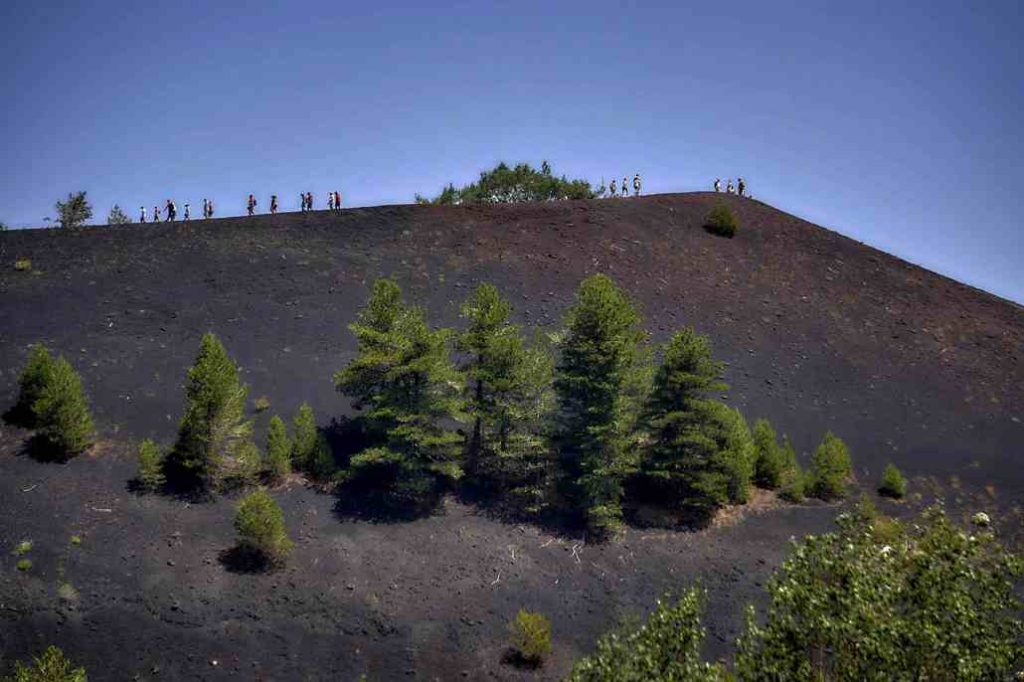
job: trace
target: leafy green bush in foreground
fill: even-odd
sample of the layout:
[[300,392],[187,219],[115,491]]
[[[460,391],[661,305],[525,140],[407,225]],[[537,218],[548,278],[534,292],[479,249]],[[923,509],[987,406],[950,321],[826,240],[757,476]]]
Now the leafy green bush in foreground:
[[61,650],[54,646],[49,646],[41,656],[34,658],[30,666],[26,666],[19,662],[15,662],[14,676],[6,678],[6,682],[87,682],[85,669],[81,667],[76,668],[65,656]]
[[251,552],[274,564],[283,562],[291,550],[293,545],[287,534],[281,509],[271,496],[264,490],[258,490],[248,495],[239,503],[234,521],[234,525],[238,535],[238,547],[245,551]]

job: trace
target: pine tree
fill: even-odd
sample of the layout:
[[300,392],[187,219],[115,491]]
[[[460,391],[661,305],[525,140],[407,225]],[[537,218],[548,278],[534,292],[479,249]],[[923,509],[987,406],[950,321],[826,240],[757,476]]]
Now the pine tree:
[[459,435],[442,425],[446,421],[460,417],[462,378],[449,359],[450,329],[429,329],[423,310],[403,304],[399,286],[388,279],[376,281],[370,300],[350,328],[358,341],[358,355],[333,377],[338,390],[353,399],[355,408],[366,410],[364,418],[370,438],[377,444],[351,457],[348,475],[352,480],[372,481],[382,486],[400,503],[408,507],[431,503],[444,484],[460,478],[462,470],[459,460]]
[[720,403],[709,399],[708,395],[728,389],[721,380],[724,364],[713,359],[709,340],[686,327],[675,334],[665,348],[663,360],[655,376],[654,387],[643,417],[649,434],[649,441],[644,453],[641,469],[644,479],[652,485],[655,497],[675,507],[701,509],[706,513],[717,506],[745,499],[746,458],[750,455],[741,416]]
[[307,470],[314,456],[318,438],[318,433],[314,413],[310,405],[304,402],[299,408],[293,419],[292,431],[293,435],[291,460],[294,467]]
[[165,476],[163,472],[163,458],[158,445],[150,439],[146,439],[140,445],[138,452],[137,480],[142,489],[149,491],[154,491],[160,488],[165,482]]
[[32,428],[36,427],[36,418],[32,407],[41,396],[44,388],[48,383],[53,370],[54,360],[46,346],[39,342],[31,346],[28,359],[18,379],[20,391],[18,401],[14,409],[14,413],[18,422],[27,427]]
[[94,427],[79,375],[62,355],[53,363],[39,396],[33,405],[34,421],[40,430],[39,435],[45,449],[66,457],[80,452],[93,443]]
[[81,191],[74,194],[69,194],[66,202],[57,201],[55,207],[61,227],[66,228],[73,228],[81,226],[92,217],[92,208],[87,199],[85,191]]
[[267,437],[266,458],[267,470],[272,481],[280,482],[290,474],[291,468],[291,453],[292,445],[288,437],[285,425],[279,416],[275,415],[269,422]]
[[538,344],[528,348],[518,328],[509,322],[511,307],[492,284],[482,284],[462,306],[462,316],[470,321],[468,328],[458,336],[457,348],[469,357],[463,368],[467,378],[466,409],[473,419],[473,427],[467,439],[466,471],[473,484],[499,494],[528,511],[537,511],[543,492],[547,455],[542,437],[543,421],[550,407],[552,362],[550,353]]
[[634,424],[635,400],[631,393],[631,380],[643,374],[641,344],[646,336],[640,328],[641,317],[628,296],[607,276],[597,274],[582,281],[577,293],[577,301],[566,316],[568,330],[557,369],[555,387],[559,402],[555,442],[558,447],[562,481],[561,489],[567,503],[583,516],[588,528],[600,536],[616,531],[621,526],[623,478],[631,466],[629,444]]
[[821,443],[812,456],[809,477],[809,493],[813,496],[825,500],[834,500],[844,498],[846,493],[846,485],[852,475],[852,465],[848,448],[842,440],[830,431],[825,434]]
[[282,563],[294,545],[287,536],[282,510],[270,494],[263,490],[258,490],[246,496],[238,505],[234,523],[238,536],[238,547],[246,552],[251,552],[271,563]]
[[107,224],[112,226],[116,226],[128,224],[131,222],[129,218],[119,206],[120,205],[115,204],[110,211],[108,215]]
[[238,369],[214,333],[205,333],[202,339],[201,346],[194,365],[189,369],[186,384],[186,408],[179,425],[178,438],[171,455],[172,461],[182,472],[194,476],[205,487],[215,487],[224,473],[237,468],[247,469],[251,458],[247,449],[240,449],[243,443],[247,442],[251,433],[251,423],[244,418],[248,388],[240,382]]
[[779,494],[782,499],[795,503],[803,502],[805,495],[806,476],[800,466],[795,449],[787,436],[784,436],[781,450],[782,454],[783,469],[780,478],[780,485]]
[[753,436],[756,452],[755,481],[760,487],[771,490],[776,489],[781,485],[785,462],[783,458],[784,454],[777,441],[777,436],[775,431],[768,420],[762,418],[755,421],[753,432]]

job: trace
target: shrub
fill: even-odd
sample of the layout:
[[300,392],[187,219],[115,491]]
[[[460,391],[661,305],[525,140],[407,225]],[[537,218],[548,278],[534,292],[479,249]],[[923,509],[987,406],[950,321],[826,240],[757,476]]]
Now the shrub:
[[784,500],[794,503],[798,503],[804,501],[807,475],[803,471],[799,464],[796,452],[788,437],[784,437],[781,449],[781,458],[783,465],[780,481],[779,496]]
[[30,271],[32,267],[32,263],[30,259],[26,258],[18,258],[15,262],[14,267],[16,271],[23,272]]
[[564,175],[560,177],[553,175],[550,165],[544,160],[539,171],[528,164],[522,163],[512,167],[500,162],[495,168],[481,173],[478,182],[457,188],[451,183],[444,187],[438,196],[431,200],[417,194],[415,198],[417,203],[428,203],[444,205],[456,205],[470,203],[512,203],[528,201],[545,201],[567,199],[594,199],[604,192],[603,186],[595,191],[587,181],[580,179],[568,180]]
[[636,386],[636,379],[647,376],[642,347],[646,335],[640,327],[641,317],[630,298],[608,276],[598,274],[584,279],[578,287],[576,302],[566,316],[567,335],[562,345],[554,385],[558,400],[555,441],[559,453],[562,494],[571,510],[581,516],[591,532],[599,538],[616,532],[621,528],[623,480],[630,458],[629,447],[637,409],[645,389]]
[[747,422],[737,408],[727,408],[721,412],[723,436],[721,445],[723,458],[728,472],[728,499],[731,504],[744,504],[748,501],[750,484],[754,473],[755,455],[755,447]]
[[306,470],[314,456],[319,436],[316,425],[314,413],[310,405],[304,402],[299,408],[293,419],[292,463],[295,467]]
[[137,481],[144,490],[154,491],[160,488],[165,482],[163,456],[158,445],[150,439],[146,439],[141,443],[138,451],[137,474]]
[[240,549],[254,554],[271,563],[280,563],[286,558],[293,545],[287,536],[286,530],[281,509],[271,496],[264,490],[258,490],[248,495],[239,503],[234,522],[234,526],[238,534],[238,545]]
[[834,500],[843,498],[846,494],[846,485],[852,474],[852,466],[848,448],[842,440],[829,431],[825,435],[812,457],[808,481],[809,494],[824,500]]
[[46,376],[46,380],[39,397],[33,405],[34,420],[39,430],[39,436],[46,450],[65,456],[71,456],[84,450],[93,443],[94,426],[82,388],[80,378],[65,358],[59,356]]
[[741,680],[830,680],[856,682],[863,680],[1005,680],[1022,664],[1020,642],[1024,632],[1019,616],[1022,605],[1014,590],[1023,572],[1020,558],[1007,553],[989,532],[969,535],[949,522],[940,507],[927,510],[914,524],[901,524],[862,506],[855,513],[839,515],[837,532],[808,537],[796,546],[769,584],[770,604],[762,626],[750,608],[746,632],[739,643],[735,668]]
[[279,482],[289,475],[291,468],[291,453],[292,445],[288,437],[285,425],[279,416],[275,415],[270,421],[268,429],[266,454],[267,462],[267,467],[271,480]]
[[255,411],[260,412],[266,411],[271,405],[270,399],[266,396],[261,396],[254,400],[254,407]]
[[55,205],[61,227],[66,228],[72,228],[79,227],[92,217],[92,210],[91,206],[86,199],[86,192],[82,191],[74,194],[69,194],[66,202],[57,201]]
[[50,645],[41,656],[33,659],[32,664],[26,667],[20,662],[15,662],[14,678],[9,678],[11,682],[87,682],[86,671],[81,667],[75,668],[59,648]]
[[230,456],[224,460],[221,475],[223,481],[235,487],[248,485],[255,481],[263,466],[263,457],[255,443],[248,438],[237,442]]
[[27,558],[21,558],[16,563],[16,570],[24,572],[30,570],[33,564],[31,560]]
[[725,204],[719,203],[709,212],[704,225],[705,229],[713,234],[729,238],[734,236],[738,228],[738,222],[731,210]]
[[521,608],[516,616],[509,624],[511,647],[520,660],[532,665],[539,665],[551,650],[551,621],[542,613],[530,612]]
[[318,433],[313,450],[309,457],[307,465],[307,472],[314,480],[321,481],[328,481],[336,474],[338,470],[333,453],[325,436]]
[[54,360],[46,346],[40,342],[31,346],[26,364],[19,376],[19,397],[14,410],[17,421],[23,425],[30,428],[37,426],[34,411],[34,406],[41,396],[45,387],[49,383],[54,364]]
[[717,682],[724,679],[722,668],[701,661],[701,648],[705,633],[700,621],[703,604],[703,594],[696,589],[691,589],[675,603],[659,599],[654,611],[643,625],[636,628],[624,628],[600,638],[595,653],[576,662],[568,678],[569,682],[642,682],[657,680],[674,680],[690,682]]
[[785,454],[777,441],[776,433],[768,420],[763,418],[755,421],[753,432],[753,437],[755,448],[755,470],[754,479],[757,485],[763,488],[771,490],[779,488],[782,484],[783,473],[786,466]]
[[901,499],[906,495],[907,484],[906,480],[898,469],[894,464],[890,463],[884,469],[880,485],[878,489],[879,494],[896,499]]
[[119,206],[120,205],[115,204],[110,211],[108,215],[107,224],[112,226],[116,226],[128,224],[131,222],[129,218]]
[[24,539],[18,543],[12,553],[16,556],[23,556],[28,553],[32,549],[33,545],[32,541],[28,539]]
[[171,454],[171,460],[176,467],[207,487],[216,486],[225,468],[231,468],[235,453],[252,454],[239,449],[239,443],[246,441],[251,433],[251,423],[243,419],[249,389],[240,382],[238,368],[215,335],[206,332],[202,339],[199,353],[193,366],[189,369],[186,384],[186,408],[179,425],[177,440]]

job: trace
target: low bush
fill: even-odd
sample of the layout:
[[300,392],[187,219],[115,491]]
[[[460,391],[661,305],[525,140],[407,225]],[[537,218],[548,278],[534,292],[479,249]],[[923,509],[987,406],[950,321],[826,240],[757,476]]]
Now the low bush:
[[87,682],[86,670],[81,667],[76,667],[66,658],[61,649],[54,646],[49,646],[41,657],[34,658],[30,666],[26,666],[20,662],[16,662],[13,677],[7,678],[9,682]]
[[66,457],[79,453],[93,444],[94,426],[82,388],[80,377],[65,358],[60,357],[53,363],[39,397],[33,405],[34,420],[39,430],[39,436],[45,450]]
[[27,558],[22,558],[16,562],[16,569],[19,571],[25,572],[31,569],[32,565],[33,565],[31,560]]
[[269,477],[273,482],[280,482],[291,473],[291,451],[292,445],[288,437],[285,425],[279,416],[275,415],[270,421],[267,435],[266,466]]
[[543,614],[520,609],[517,615],[509,624],[511,647],[517,658],[524,663],[535,666],[541,664],[544,658],[551,650],[551,621]]
[[154,491],[160,488],[165,482],[163,456],[158,445],[150,439],[146,439],[141,443],[138,451],[137,474],[137,481],[141,488],[148,491]]
[[24,539],[18,543],[12,553],[16,556],[23,556],[32,550],[33,544],[32,540]]
[[279,506],[265,490],[259,490],[249,494],[239,503],[234,521],[234,526],[238,534],[238,547],[244,551],[255,555],[272,564],[282,563],[292,548],[293,544],[287,535],[282,512]]
[[32,267],[32,263],[30,259],[26,258],[20,258],[15,261],[14,266],[15,270],[21,272],[25,272],[30,271]]
[[716,235],[731,238],[734,236],[738,228],[738,221],[730,209],[725,204],[719,203],[710,211],[705,221],[704,227],[709,232]]
[[270,399],[266,396],[260,396],[254,400],[254,407],[255,411],[259,412],[263,412],[267,410],[271,405]]
[[896,499],[900,499],[905,496],[907,488],[907,481],[897,467],[890,462],[884,469],[880,485],[878,489],[880,495]]
[[842,499],[846,494],[846,486],[852,474],[852,466],[848,448],[842,440],[830,431],[828,431],[812,457],[810,471],[808,477],[808,494],[823,500],[831,500]]

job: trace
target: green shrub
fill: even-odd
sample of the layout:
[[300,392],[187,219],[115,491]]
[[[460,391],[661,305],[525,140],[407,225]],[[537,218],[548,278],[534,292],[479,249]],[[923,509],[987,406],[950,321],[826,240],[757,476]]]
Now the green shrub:
[[587,181],[580,179],[568,180],[564,175],[560,177],[553,174],[550,166],[545,160],[538,171],[525,162],[512,167],[500,162],[495,168],[481,173],[478,182],[457,188],[451,183],[444,187],[438,196],[431,200],[418,194],[414,197],[417,202],[444,205],[454,205],[476,203],[514,203],[528,201],[544,201],[568,199],[594,199],[604,192],[603,186],[595,191]]
[[65,358],[60,357],[53,363],[39,397],[33,405],[34,420],[39,430],[39,436],[46,450],[65,456],[71,456],[84,450],[92,444],[94,435],[94,426],[82,388],[80,377]]
[[15,663],[14,677],[8,678],[10,682],[87,682],[85,669],[81,667],[75,668],[59,648],[50,645],[41,656],[33,659],[32,664],[26,667],[20,662]]
[[725,678],[721,667],[701,662],[701,648],[705,633],[700,621],[703,604],[703,594],[696,589],[691,589],[675,603],[660,599],[655,609],[646,622],[637,628],[624,628],[600,638],[595,653],[576,662],[568,678],[569,682],[643,682],[660,680],[686,682],[717,682]]
[[154,491],[162,487],[165,481],[163,456],[158,445],[150,439],[146,439],[139,445],[137,468],[137,481],[144,490]]
[[225,460],[221,474],[224,481],[233,486],[243,486],[253,483],[259,474],[263,466],[263,457],[255,443],[248,438],[237,443],[229,458]]
[[248,495],[239,503],[234,522],[234,526],[238,534],[238,546],[245,551],[257,554],[271,563],[280,563],[286,558],[293,545],[287,536],[286,530],[281,509],[271,496],[264,490],[257,490]]
[[131,221],[118,204],[115,204],[109,212],[107,220],[107,224],[111,226],[117,226],[129,224]]
[[92,218],[92,208],[87,199],[85,191],[81,191],[74,194],[69,194],[66,202],[57,201],[55,206],[59,221],[62,228],[74,228],[82,226],[86,221]]
[[781,449],[781,458],[783,466],[780,478],[779,496],[784,500],[794,503],[802,502],[805,498],[805,492],[807,476],[799,464],[796,452],[788,437],[784,437]]
[[309,457],[307,472],[313,480],[324,481],[329,481],[338,471],[332,450],[325,436],[318,434],[315,445],[312,452]]
[[903,498],[906,494],[907,484],[906,480],[902,474],[894,464],[890,463],[884,469],[881,481],[878,491],[881,495],[897,499]]
[[14,409],[18,422],[27,427],[32,428],[37,426],[34,410],[34,406],[41,396],[45,386],[49,383],[55,362],[46,346],[41,343],[31,345],[27,361],[18,378],[19,388],[19,398]]
[[179,425],[177,440],[170,456],[171,462],[184,473],[194,477],[197,482],[208,488],[216,486],[226,471],[245,467],[246,463],[233,462],[232,458],[239,452],[250,454],[246,449],[239,449],[239,444],[247,440],[251,432],[251,423],[243,418],[249,389],[240,382],[238,368],[215,335],[208,333],[203,336],[195,364],[189,369],[186,385],[186,408]]
[[778,445],[776,433],[767,419],[762,418],[755,421],[753,432],[753,437],[755,448],[755,472],[754,479],[757,485],[765,489],[773,490],[779,488],[782,484],[783,473],[786,466],[784,450]]
[[520,660],[532,665],[539,665],[551,650],[551,621],[543,614],[520,609],[517,615],[509,624],[511,647]]
[[721,445],[723,458],[728,472],[728,499],[731,504],[744,504],[748,501],[750,484],[754,473],[755,457],[755,445],[746,420],[737,408],[727,408],[721,412],[723,435]]
[[719,203],[710,211],[705,221],[705,229],[713,234],[729,238],[734,236],[738,228],[738,222],[731,210],[725,204]]
[[33,564],[31,560],[27,558],[21,558],[16,563],[16,570],[24,572],[30,570]]
[[25,272],[30,271],[32,267],[32,263],[30,259],[26,258],[18,258],[15,262],[14,267],[16,271],[21,272]]
[[28,553],[32,549],[33,545],[32,541],[28,539],[24,539],[18,543],[12,553],[16,556],[23,556]]
[[304,402],[299,408],[293,420],[292,463],[296,468],[307,470],[314,456],[318,440],[318,433],[314,413],[310,405]]
[[825,436],[812,457],[808,480],[809,494],[822,500],[834,500],[843,498],[846,494],[846,486],[852,474],[852,466],[848,448],[842,440],[829,431]]
[[266,454],[267,462],[267,470],[272,481],[279,482],[288,476],[291,471],[291,451],[292,445],[288,437],[285,425],[279,416],[275,415],[270,421],[268,429]]
[[735,668],[741,680],[833,680],[839,682],[906,680],[1006,680],[1020,669],[1024,631],[1019,617],[1022,604],[1015,592],[1024,568],[1020,558],[1007,553],[990,533],[969,534],[951,524],[939,507],[928,510],[914,523],[905,525],[882,517],[870,508],[861,507],[856,513],[839,515],[837,532],[807,537],[794,547],[788,558],[767,587],[771,600],[762,625],[750,608],[746,632],[739,643]]
[[266,396],[261,396],[256,398],[254,402],[254,408],[256,412],[263,412],[267,410],[271,405],[270,399]]

